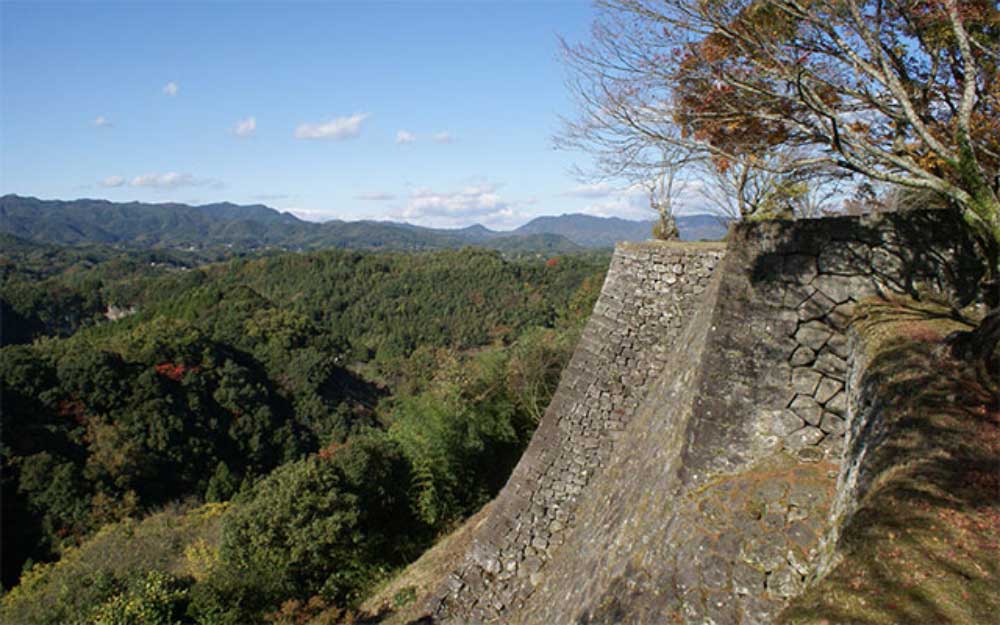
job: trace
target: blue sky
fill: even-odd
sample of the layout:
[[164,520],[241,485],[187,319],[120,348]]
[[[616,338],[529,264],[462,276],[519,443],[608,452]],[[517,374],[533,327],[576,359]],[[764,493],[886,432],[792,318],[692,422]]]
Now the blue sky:
[[588,2],[554,1],[541,2],[256,3],[42,2],[0,4],[0,192],[64,199],[98,197],[116,201],[264,203],[309,219],[390,219],[441,227],[458,227],[478,222],[501,229],[516,226],[537,215],[575,212],[651,219],[637,196],[616,192],[607,185],[584,185],[569,172],[574,163],[586,164],[588,156],[553,150],[551,137],[559,129],[559,116],[574,114],[559,56],[558,35],[577,42],[585,38],[595,11]]

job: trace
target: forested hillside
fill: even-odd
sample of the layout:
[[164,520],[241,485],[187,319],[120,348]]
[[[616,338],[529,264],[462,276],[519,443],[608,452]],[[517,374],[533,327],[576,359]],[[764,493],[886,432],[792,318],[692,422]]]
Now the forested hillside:
[[[61,201],[6,195],[0,198],[0,232],[37,243],[65,245],[101,244],[138,249],[180,249],[216,254],[276,249],[297,251],[330,248],[394,251],[422,251],[460,248],[469,244],[499,250],[509,255],[528,254],[556,255],[592,248],[611,249],[617,241],[644,241],[651,236],[652,221],[637,221],[577,214],[536,218],[511,231],[494,231],[479,225],[458,229],[438,229],[386,221],[346,221],[308,222],[263,205],[210,204],[198,206],[175,203],[154,204],[137,202],[117,203],[95,199]],[[720,239],[726,234],[726,220],[708,215],[684,215],[677,218],[683,240]]]
[[22,623],[127,622],[256,623],[282,610],[338,613],[360,601],[376,584],[489,499],[502,486],[541,414],[600,287],[609,257],[603,254],[514,261],[495,251],[468,249],[417,254],[328,251],[240,258],[205,265],[193,255],[137,253],[115,256],[106,250],[40,247],[11,239],[4,258],[0,299],[4,320],[0,370],[3,410],[3,585],[10,590],[3,599],[0,621]]

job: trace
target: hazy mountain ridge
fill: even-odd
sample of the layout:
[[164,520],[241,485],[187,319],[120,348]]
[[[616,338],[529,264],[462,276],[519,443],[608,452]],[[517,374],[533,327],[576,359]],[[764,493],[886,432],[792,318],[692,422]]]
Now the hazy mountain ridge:
[[[326,247],[395,250],[422,250],[454,248],[473,245],[514,252],[566,253],[586,248],[609,248],[619,241],[648,240],[652,222],[598,217],[579,214],[539,217],[512,231],[495,231],[478,224],[458,229],[440,229],[386,221],[348,221],[336,220],[320,223],[308,222],[261,204],[243,206],[226,202],[195,206],[177,203],[154,204],[137,202],[121,203],[92,199],[66,201],[7,195],[0,198],[0,231],[36,242],[62,244],[99,243],[157,248],[231,246],[244,248],[277,247],[289,249],[314,249]],[[678,217],[683,239],[720,238],[726,230],[716,218],[704,215]]]
[[[539,216],[511,232],[519,234],[540,233],[544,232],[559,234],[580,245],[588,247],[611,247],[616,243],[622,241],[643,241],[651,238],[653,220],[635,221],[614,217],[601,217],[583,214],[565,214],[557,216]],[[725,236],[727,226],[725,221],[712,215],[699,214],[678,216],[677,220],[682,240],[717,240]]]

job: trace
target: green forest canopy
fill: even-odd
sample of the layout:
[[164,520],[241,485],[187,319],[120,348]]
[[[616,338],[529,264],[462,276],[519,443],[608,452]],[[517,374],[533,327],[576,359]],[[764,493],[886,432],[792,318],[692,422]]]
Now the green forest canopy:
[[[274,254],[199,266],[195,258],[150,258],[133,253],[83,258],[78,250],[26,247],[5,258],[0,297],[4,318],[0,382],[3,388],[3,580],[5,589],[17,585],[23,567],[31,573],[0,602],[0,619],[20,623],[113,622],[256,623],[290,601],[304,610],[337,611],[356,605],[375,584],[416,556],[441,533],[484,504],[505,482],[555,386],[602,283],[607,253],[515,261],[481,248],[418,254],[334,251]],[[146,514],[177,502],[175,531],[162,529],[131,546],[151,556],[124,562],[107,554],[109,536],[119,536]],[[204,517],[200,502],[229,502],[195,530],[184,529]],[[105,315],[111,305],[127,316],[112,323]],[[43,270],[40,258],[66,262]],[[79,575],[80,560],[93,563],[87,575]]]

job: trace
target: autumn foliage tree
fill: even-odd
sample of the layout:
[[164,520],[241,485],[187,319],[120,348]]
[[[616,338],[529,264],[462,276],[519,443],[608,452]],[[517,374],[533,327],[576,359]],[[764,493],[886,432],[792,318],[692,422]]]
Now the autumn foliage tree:
[[711,160],[720,171],[743,162],[785,176],[835,169],[855,179],[926,191],[944,199],[965,221],[987,265],[988,275],[984,291],[990,312],[972,340],[963,341],[960,351],[973,356],[991,353],[1000,335],[1000,10],[992,0],[604,0],[589,43],[565,47],[582,115],[568,126],[566,135],[631,145],[663,143],[682,146]]

